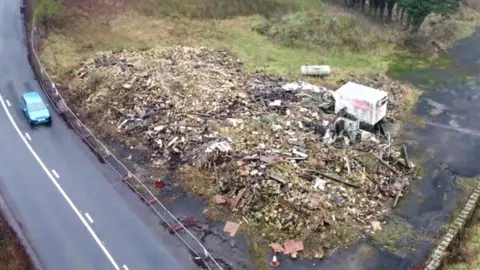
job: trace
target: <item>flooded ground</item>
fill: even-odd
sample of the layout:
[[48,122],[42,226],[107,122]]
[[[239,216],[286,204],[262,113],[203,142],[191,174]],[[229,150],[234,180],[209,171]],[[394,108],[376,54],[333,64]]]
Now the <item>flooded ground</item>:
[[[401,79],[408,80],[421,88],[424,92],[417,106],[416,113],[422,120],[418,123],[408,125],[405,138],[411,156],[424,163],[421,172],[421,179],[417,180],[409,193],[402,199],[391,217],[386,220],[382,232],[373,237],[368,237],[357,244],[334,254],[327,259],[315,265],[314,269],[414,269],[424,263],[437,239],[441,236],[456,210],[466,201],[467,195],[461,185],[473,185],[477,183],[465,183],[465,179],[479,174],[480,170],[477,161],[480,157],[480,108],[479,104],[480,92],[480,29],[473,36],[460,42],[445,56],[451,63],[446,67],[434,67],[404,75]],[[312,269],[312,262],[305,262],[304,268],[284,262],[282,269]],[[432,82],[425,86],[425,81]]]
[[[474,186],[475,182],[468,183],[468,179],[480,173],[480,167],[477,162],[480,157],[480,108],[479,104],[480,92],[480,29],[473,36],[460,42],[445,57],[451,64],[439,68],[435,67],[406,74],[401,79],[411,82],[420,88],[424,92],[417,106],[415,114],[421,118],[420,123],[408,124],[405,137],[411,158],[423,163],[420,174],[421,178],[415,182],[409,193],[403,198],[391,216],[386,219],[381,232],[372,237],[366,237],[358,243],[344,250],[338,251],[323,261],[308,261],[292,263],[290,259],[281,259],[280,269],[356,269],[360,270],[389,269],[416,269],[424,263],[438,239],[443,233],[458,208],[466,201],[468,192],[463,189],[464,185]],[[432,82],[426,86],[425,81]]]

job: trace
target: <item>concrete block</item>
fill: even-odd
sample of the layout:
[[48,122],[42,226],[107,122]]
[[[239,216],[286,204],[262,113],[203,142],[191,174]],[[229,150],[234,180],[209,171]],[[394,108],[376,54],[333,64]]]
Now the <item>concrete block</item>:
[[427,265],[426,270],[436,270],[436,268],[434,264],[432,263],[434,262],[431,262]]
[[453,229],[457,230],[463,225],[460,219],[455,219],[455,221],[452,226],[452,230]]
[[426,268],[426,270],[436,270],[437,269],[433,263],[429,263]]
[[447,243],[448,246],[452,241],[453,237],[449,236],[446,236],[445,238],[445,242]]
[[431,253],[430,257],[430,261],[425,269],[428,270],[436,270],[440,267],[441,263],[441,259],[443,255],[457,235],[460,229],[462,229],[465,223],[467,218],[470,216],[477,205],[480,199],[480,183],[470,197],[466,204],[452,224],[450,226],[447,232],[439,241],[435,250]]
[[458,230],[454,228],[450,228],[447,233],[446,236],[446,237],[453,238],[455,237],[458,232]]
[[458,230],[456,229],[450,229],[447,234],[446,237],[453,239],[451,240],[455,239],[458,233]]

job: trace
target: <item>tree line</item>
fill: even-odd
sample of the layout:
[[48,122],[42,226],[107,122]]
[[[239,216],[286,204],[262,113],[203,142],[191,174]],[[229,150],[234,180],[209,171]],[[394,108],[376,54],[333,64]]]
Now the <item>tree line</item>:
[[389,22],[393,21],[394,11],[400,23],[405,23],[405,28],[415,32],[418,31],[428,15],[435,13],[440,15],[447,16],[457,11],[460,6],[460,0],[344,0],[344,3],[347,7],[359,9],[364,12],[368,9],[369,13],[374,16],[378,16],[383,20]]

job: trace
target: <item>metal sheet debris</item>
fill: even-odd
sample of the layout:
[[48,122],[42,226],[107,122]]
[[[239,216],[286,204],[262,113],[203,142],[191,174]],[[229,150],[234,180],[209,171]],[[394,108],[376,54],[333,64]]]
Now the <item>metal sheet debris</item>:
[[224,232],[225,232],[229,233],[230,237],[234,237],[239,228],[240,224],[238,223],[227,221],[224,228]]
[[337,113],[344,108],[359,120],[373,126],[376,124],[387,115],[388,92],[361,85],[353,82],[348,82],[337,90],[335,93],[335,112]]

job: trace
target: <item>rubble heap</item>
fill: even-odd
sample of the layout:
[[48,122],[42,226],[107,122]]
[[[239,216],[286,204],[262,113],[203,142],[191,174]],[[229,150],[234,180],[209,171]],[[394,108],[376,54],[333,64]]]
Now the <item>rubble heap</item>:
[[[269,236],[276,238],[317,239],[328,250],[339,242],[329,241],[346,228],[366,228],[387,210],[386,203],[389,198],[398,197],[410,182],[412,165],[399,149],[394,148],[387,131],[376,134],[357,129],[354,117],[343,111],[336,115],[332,113],[334,102],[331,90],[302,82],[289,83],[283,79],[259,74],[248,74],[243,71],[241,61],[232,57],[225,51],[204,48],[170,47],[160,51],[155,51],[103,53],[84,63],[76,72],[71,87],[77,94],[89,97],[83,100],[77,96],[78,106],[88,113],[89,124],[101,130],[108,122],[123,137],[128,137],[132,147],[148,146],[153,161],[176,159],[180,162],[179,166],[193,166],[217,175],[213,183],[223,199],[218,203],[229,203],[233,211],[247,219],[252,224],[268,228],[279,234]],[[403,95],[400,86],[393,89],[383,86],[391,99],[388,119],[398,120]]]

